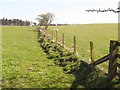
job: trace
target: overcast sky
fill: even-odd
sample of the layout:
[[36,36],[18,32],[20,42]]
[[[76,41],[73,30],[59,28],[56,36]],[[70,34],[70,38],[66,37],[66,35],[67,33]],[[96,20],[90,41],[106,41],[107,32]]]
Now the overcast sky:
[[91,12],[87,12],[84,10],[93,9],[100,9],[98,8],[105,9],[111,8],[115,9],[119,6],[118,5],[119,0],[0,0],[0,18],[6,17],[7,18],[17,18],[25,20],[33,21],[38,22],[34,19],[37,18],[37,15],[47,12],[52,12],[56,17],[53,23],[71,23],[75,24],[80,23],[117,23],[118,21],[118,15],[117,13],[109,12],[101,13]]

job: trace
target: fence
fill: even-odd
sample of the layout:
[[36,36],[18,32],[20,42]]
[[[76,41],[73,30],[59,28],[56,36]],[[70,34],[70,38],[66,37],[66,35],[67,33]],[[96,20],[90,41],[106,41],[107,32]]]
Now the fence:
[[120,57],[120,53],[119,55],[118,52],[120,44],[118,41],[115,41],[111,40],[110,43],[109,54],[95,61],[94,60],[94,55],[93,51],[94,53],[93,47],[93,43],[90,44],[91,50],[91,66],[94,67],[99,64],[100,64],[109,60],[108,73],[108,79],[111,81],[114,77],[118,76],[120,79],[120,74],[118,73],[117,72],[117,68],[120,68],[120,64],[116,61],[118,61]]
[[[119,76],[120,79],[120,74],[118,73],[117,72],[117,68],[120,68],[120,64],[116,61],[118,61],[118,58],[120,58],[120,54],[118,54],[118,49],[120,48],[118,48],[120,45],[120,43],[117,41],[110,40],[110,43],[109,54],[104,56],[104,57],[101,58],[97,60],[95,60],[94,49],[93,43],[94,42],[90,41],[90,48],[91,62],[89,66],[93,68],[97,65],[98,65],[109,60],[108,73],[108,79],[111,81],[114,77]],[[58,32],[59,31],[55,30],[55,36],[54,34],[53,36],[53,32],[52,30],[51,35],[49,34],[48,33],[45,29],[41,29],[41,30],[44,34],[45,35],[46,35],[47,40],[49,36],[53,41],[54,42],[57,44],[58,44],[67,49],[68,49],[65,45],[65,43],[64,40],[65,42],[64,33],[62,33],[61,42],[58,42]],[[72,49],[73,47],[73,53],[77,54],[78,56],[76,49],[76,36],[73,36],[73,44]],[[52,39],[54,39],[54,35],[55,37],[55,41]],[[40,32],[38,29],[38,33]]]
[[[51,31],[51,35],[47,31],[48,31],[42,28],[42,29],[38,30],[38,33],[41,31],[44,34],[47,40],[49,37],[53,42],[55,42],[56,44],[59,44],[61,46],[72,52],[75,54],[78,55],[77,51],[76,51],[76,36],[73,36],[73,43],[72,45],[71,48],[69,48],[65,46],[65,38],[64,38],[64,33],[61,34],[61,42],[58,41],[58,30],[57,29],[54,29],[54,31],[53,30]],[[39,34],[38,34],[38,37],[39,37]],[[56,32],[54,33],[54,32]],[[55,34],[55,35],[54,34]],[[55,37],[54,37],[55,36]]]

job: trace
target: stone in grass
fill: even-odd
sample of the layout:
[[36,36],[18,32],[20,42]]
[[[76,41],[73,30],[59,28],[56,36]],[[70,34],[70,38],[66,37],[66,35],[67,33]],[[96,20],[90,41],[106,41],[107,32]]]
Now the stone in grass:
[[26,70],[34,71],[33,67],[30,67]]

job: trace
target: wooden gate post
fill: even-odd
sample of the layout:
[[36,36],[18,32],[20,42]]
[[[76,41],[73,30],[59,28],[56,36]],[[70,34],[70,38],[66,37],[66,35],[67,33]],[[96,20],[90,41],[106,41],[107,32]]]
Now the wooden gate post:
[[109,81],[110,81],[116,76],[117,68],[117,60],[118,48],[118,44],[117,46],[118,42],[116,41],[112,41],[111,39],[110,44],[110,52],[109,63],[108,76]]
[[93,43],[94,42],[90,41],[90,49],[91,61],[91,65],[94,66],[94,58],[95,60],[94,55],[95,57],[94,52],[94,48]]

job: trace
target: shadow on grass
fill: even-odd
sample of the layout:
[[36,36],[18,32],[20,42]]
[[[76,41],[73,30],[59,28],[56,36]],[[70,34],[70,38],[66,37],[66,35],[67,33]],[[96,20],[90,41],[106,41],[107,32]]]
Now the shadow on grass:
[[120,80],[116,79],[118,80],[114,80],[111,82],[108,81],[107,75],[104,74],[104,72],[103,74],[101,70],[97,68],[98,69],[92,69],[84,64],[84,63],[81,62],[78,70],[75,74],[74,72],[75,79],[72,84],[71,87],[72,89],[83,88],[118,88],[119,87],[120,89]]

